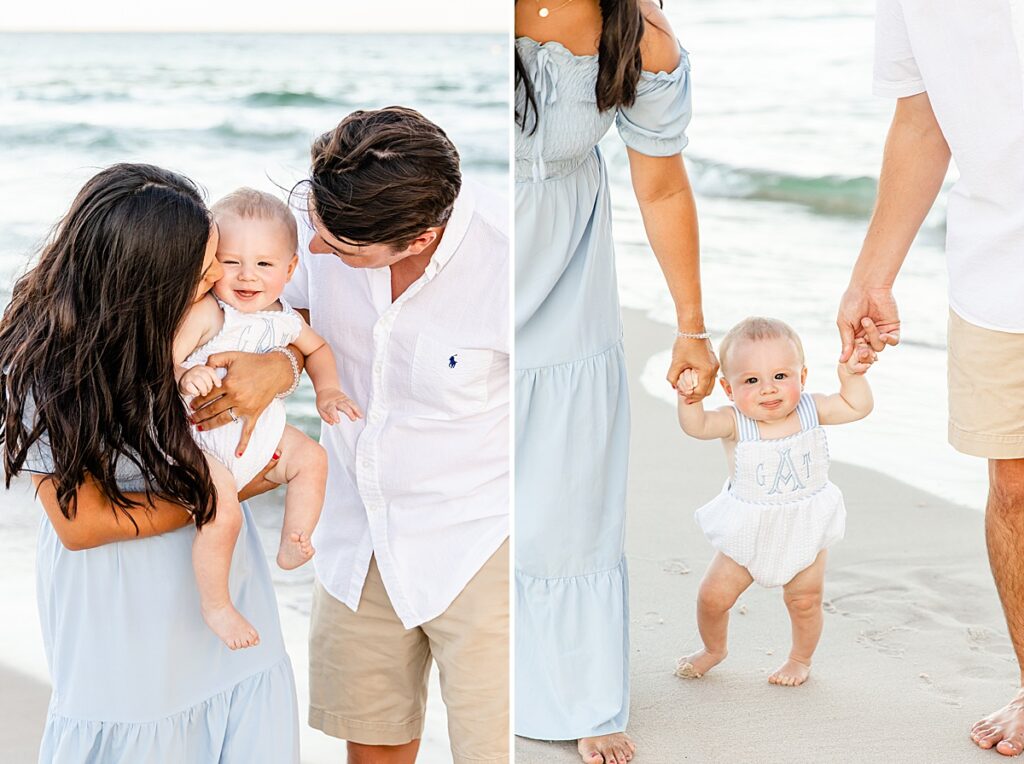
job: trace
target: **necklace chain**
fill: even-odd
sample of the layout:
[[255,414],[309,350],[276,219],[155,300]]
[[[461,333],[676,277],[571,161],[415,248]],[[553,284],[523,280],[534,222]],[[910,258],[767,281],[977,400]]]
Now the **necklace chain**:
[[[551,13],[559,10],[570,4],[574,0],[564,0],[566,1],[554,8],[549,8],[542,5],[538,11],[538,15],[542,18],[546,18]],[[539,4],[543,2],[543,0],[534,0]]]

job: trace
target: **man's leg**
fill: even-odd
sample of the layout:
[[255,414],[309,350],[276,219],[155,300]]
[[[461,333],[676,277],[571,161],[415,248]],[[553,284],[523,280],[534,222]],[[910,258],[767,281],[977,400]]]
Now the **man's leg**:
[[417,755],[425,711],[430,652],[427,638],[420,629],[405,629],[392,607],[375,562],[371,560],[358,609],[355,613],[328,593],[318,581],[315,586],[310,631],[310,696],[309,725],[329,735],[348,741],[348,761],[352,764],[413,764]]
[[[989,464],[990,489],[985,519],[985,529],[990,565],[1004,612],[1011,640],[1020,666],[1024,666],[1024,459],[990,459]],[[982,748],[995,747],[1000,754],[1015,756],[1024,751],[1024,689],[1021,689],[1009,704],[977,723],[972,730],[972,739]],[[1024,673],[1020,681],[1024,688]]]
[[[951,310],[948,330],[949,441],[959,452],[988,459],[990,488],[985,523],[989,561],[1019,665],[1024,661],[1024,455],[1024,399],[1020,394],[1024,381],[1024,334],[1003,332],[982,328],[969,323]],[[1023,688],[1009,704],[974,725],[970,736],[982,748],[995,748],[1003,755],[1016,755],[1024,751],[1024,692]]]
[[509,764],[509,553],[507,539],[470,581],[444,613],[421,626],[429,639],[431,652],[438,665],[442,694],[447,710],[453,764]]

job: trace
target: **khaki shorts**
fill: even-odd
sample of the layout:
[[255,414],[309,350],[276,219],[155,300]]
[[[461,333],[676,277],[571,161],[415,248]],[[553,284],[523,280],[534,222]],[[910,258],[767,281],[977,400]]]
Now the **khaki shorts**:
[[431,659],[437,661],[454,763],[460,764],[509,762],[509,556],[507,539],[470,581],[442,615],[407,631],[393,610],[374,559],[370,565],[357,613],[332,597],[317,580],[315,585],[310,635],[310,696],[309,725],[332,736],[367,745],[400,745],[421,737],[427,696],[427,683]]
[[965,454],[993,459],[1011,459],[1024,458],[1024,334],[1004,332],[982,328],[969,323],[951,310],[949,315],[948,336],[949,440],[954,448]]

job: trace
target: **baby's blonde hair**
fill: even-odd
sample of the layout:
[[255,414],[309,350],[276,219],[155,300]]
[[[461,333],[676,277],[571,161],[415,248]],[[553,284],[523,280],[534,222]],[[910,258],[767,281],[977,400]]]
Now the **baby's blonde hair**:
[[758,341],[768,339],[786,338],[792,341],[798,352],[802,365],[805,361],[804,350],[800,339],[794,329],[784,322],[778,319],[754,316],[745,318],[729,330],[719,345],[719,356],[722,372],[725,373],[730,349],[733,344],[740,340]]
[[224,215],[233,215],[243,220],[254,219],[276,221],[286,228],[293,255],[296,251],[298,244],[297,225],[291,210],[285,202],[271,194],[247,187],[242,187],[219,199],[211,208],[215,219]]

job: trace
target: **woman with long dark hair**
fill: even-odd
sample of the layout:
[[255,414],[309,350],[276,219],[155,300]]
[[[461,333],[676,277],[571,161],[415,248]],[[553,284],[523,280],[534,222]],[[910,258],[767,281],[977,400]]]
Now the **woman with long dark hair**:
[[517,0],[516,5],[516,550],[516,733],[543,740],[576,740],[586,764],[622,764],[632,758],[635,747],[625,734],[628,717],[628,592],[624,544],[626,474],[629,440],[628,394],[613,257],[611,210],[605,165],[597,144],[614,120],[628,149],[632,179],[650,243],[661,266],[677,309],[678,329],[667,381],[674,386],[683,369],[694,369],[700,380],[694,401],[711,392],[717,368],[702,318],[696,210],[680,153],[690,115],[689,63],[658,6],[645,0]]
[[217,232],[194,184],[179,175],[148,165],[121,164],[102,171],[85,184],[42,252],[38,264],[18,281],[0,325],[0,439],[7,478],[30,471],[43,509],[36,560],[42,633],[54,688],[40,751],[40,762],[298,762],[298,738],[294,680],[282,638],[269,571],[250,515],[232,561],[232,595],[263,635],[258,647],[231,652],[203,624],[190,560],[195,529],[214,513],[214,488],[174,382],[171,342],[188,309],[218,279]]

